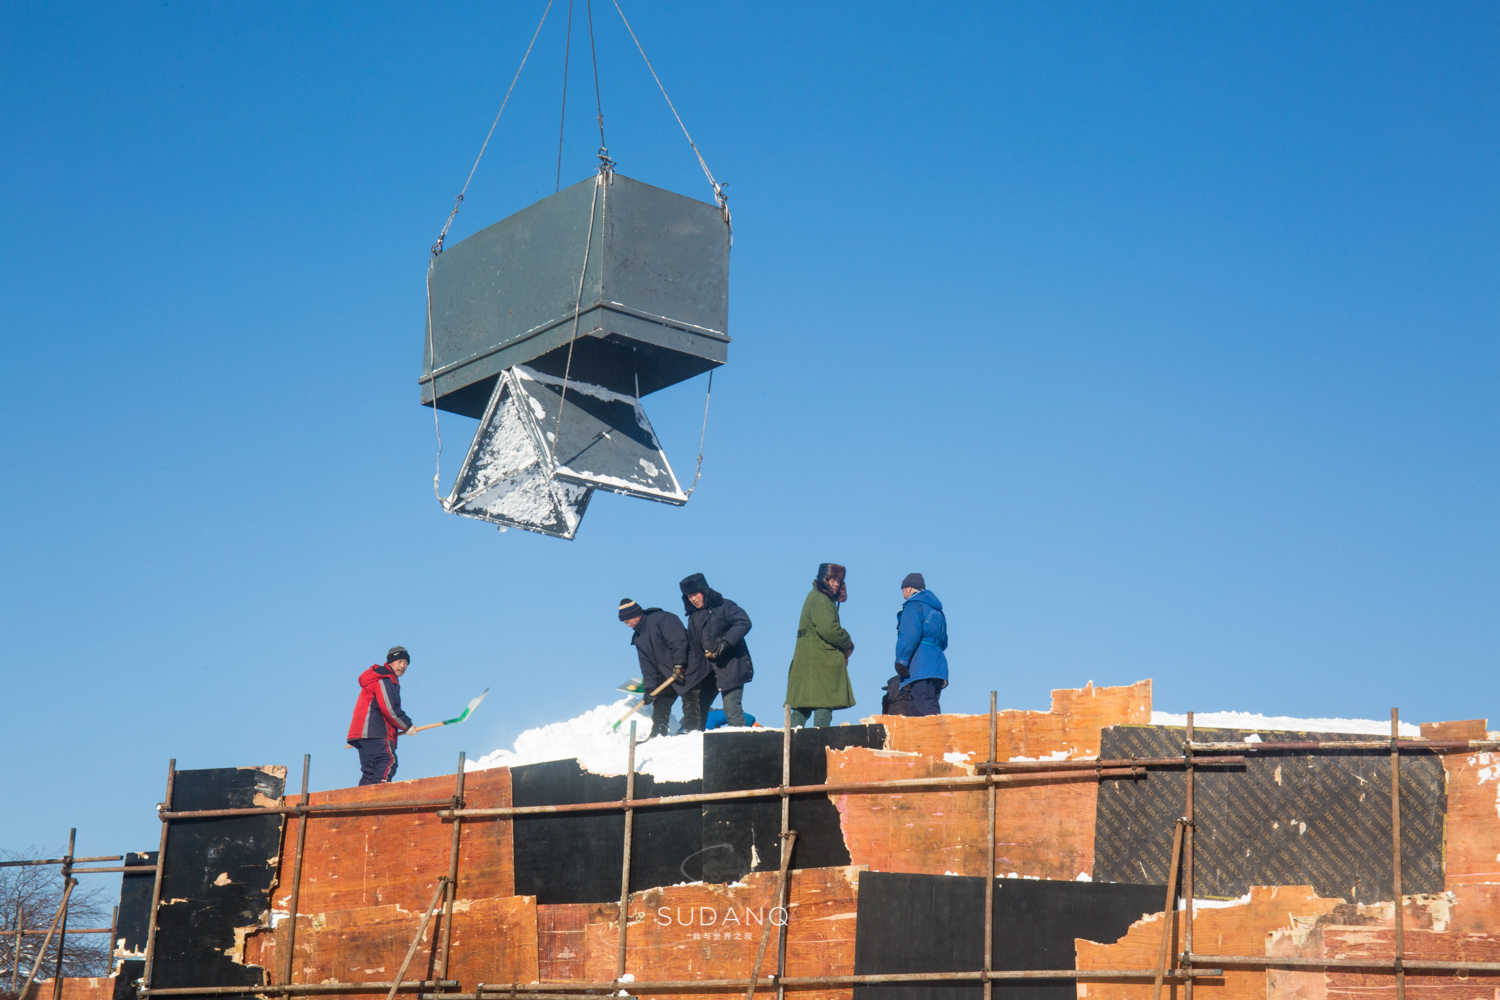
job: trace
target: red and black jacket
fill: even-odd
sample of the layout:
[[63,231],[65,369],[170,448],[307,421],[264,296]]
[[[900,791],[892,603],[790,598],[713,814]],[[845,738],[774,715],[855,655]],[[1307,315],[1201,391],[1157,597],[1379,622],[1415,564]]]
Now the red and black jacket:
[[394,743],[398,733],[404,732],[412,726],[411,720],[401,709],[398,677],[388,665],[378,664],[367,669],[360,675],[359,682],[361,690],[354,711],[347,739],[387,738]]

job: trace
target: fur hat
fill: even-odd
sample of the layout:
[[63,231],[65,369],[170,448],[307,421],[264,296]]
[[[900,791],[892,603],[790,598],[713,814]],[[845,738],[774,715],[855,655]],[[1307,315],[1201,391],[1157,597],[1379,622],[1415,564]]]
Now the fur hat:
[[680,581],[679,585],[683,596],[685,597],[695,593],[702,593],[706,595],[710,588],[703,573],[694,573]]

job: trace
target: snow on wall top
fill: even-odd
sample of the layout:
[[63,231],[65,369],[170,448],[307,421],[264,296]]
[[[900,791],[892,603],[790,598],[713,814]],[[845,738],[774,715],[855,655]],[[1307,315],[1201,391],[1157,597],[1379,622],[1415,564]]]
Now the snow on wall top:
[[[612,704],[598,706],[571,719],[527,730],[518,736],[512,749],[499,749],[466,764],[466,771],[501,766],[512,767],[548,761],[576,758],[585,770],[600,775],[621,775],[627,771],[629,721],[612,731],[611,727],[629,708],[634,699],[626,697]],[[656,738],[638,744],[636,748],[637,772],[651,775],[660,781],[688,781],[702,778],[702,732]],[[649,731],[649,716],[638,716],[641,730]]]
[[[1390,736],[1390,720],[1377,720],[1334,718],[1303,718],[1272,716],[1250,713],[1229,711],[1225,712],[1194,712],[1194,725],[1200,728],[1358,734]],[[1152,711],[1151,724],[1159,726],[1186,726],[1186,714]],[[1399,724],[1401,737],[1421,738],[1420,726],[1404,722]]]

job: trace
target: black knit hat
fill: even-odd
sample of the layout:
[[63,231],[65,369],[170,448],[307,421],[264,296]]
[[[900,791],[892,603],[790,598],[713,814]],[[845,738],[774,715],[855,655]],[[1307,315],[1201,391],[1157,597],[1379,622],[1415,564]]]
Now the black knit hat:
[[922,573],[908,573],[900,585],[904,589],[909,587],[919,591],[927,589]]
[[619,607],[619,620],[624,622],[644,615],[644,609],[636,602],[632,599],[627,597],[621,600]]
[[406,660],[409,664],[410,660],[410,655],[404,647],[398,645],[390,648],[387,654],[385,663],[389,664],[399,660]]
[[695,593],[707,594],[710,589],[703,573],[695,573],[680,581],[679,586],[684,597],[689,596]]

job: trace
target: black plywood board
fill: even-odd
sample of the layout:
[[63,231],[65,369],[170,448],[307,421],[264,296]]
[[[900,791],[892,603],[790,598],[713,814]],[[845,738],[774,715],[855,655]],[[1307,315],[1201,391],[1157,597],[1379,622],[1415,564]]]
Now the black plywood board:
[[[984,878],[864,871],[859,882],[854,973],[970,972],[983,968]],[[1124,935],[1132,923],[1163,906],[1165,886],[1051,881],[997,878],[994,895],[992,967],[997,970],[1068,969],[1076,968],[1075,938],[1112,943]],[[978,981],[854,986],[855,1000],[975,1000],[983,994]],[[1033,980],[995,981],[992,992],[1005,1000],[1075,1000],[1075,980]]]
[[[123,939],[123,951],[134,954],[143,954],[146,946],[151,901],[154,888],[155,876],[153,871],[139,874],[126,874],[122,876],[117,928],[117,939]],[[155,866],[157,857],[157,851],[127,853],[122,864],[126,866]]]
[[[268,906],[280,848],[283,820],[280,814],[171,821],[163,869],[152,987],[157,988],[264,985],[264,969],[238,964],[230,955],[236,943],[235,929],[258,925]],[[177,771],[171,807],[176,811],[252,807],[282,798],[285,779],[256,767]]]
[[[538,904],[611,902],[619,900],[623,857],[624,817],[622,810],[515,817],[514,844],[516,894],[536,896]],[[630,888],[634,891],[701,879],[701,807],[694,804],[635,811],[633,820]],[[575,759],[512,767],[512,801],[515,806],[550,805],[619,800],[625,796],[626,776],[600,776],[583,770]],[[634,793],[637,798],[698,793],[702,788],[702,781],[658,782],[651,775],[637,774]]]
[[[1331,752],[1250,752],[1245,766],[1199,766],[1195,783],[1195,895],[1230,899],[1245,894],[1250,886],[1311,885],[1319,895],[1363,904],[1392,899],[1390,756],[1387,750]],[[1185,773],[1181,770],[1149,770],[1145,778],[1102,781],[1097,803],[1094,878],[1098,881],[1164,881],[1169,867],[1174,822],[1185,807]],[[1408,894],[1441,892],[1444,887],[1442,852],[1446,795],[1442,762],[1429,753],[1403,753],[1401,774],[1402,864],[1403,891]],[[1153,726],[1115,726],[1103,731],[1100,754],[1105,758],[1179,756],[1183,750],[1184,729]],[[1195,729],[1195,739],[1206,742],[1238,742],[1255,732],[1263,742],[1369,740],[1365,735],[1214,729]]]
[[[774,798],[761,801],[706,802],[703,808],[703,880],[722,884],[736,881],[749,871],[774,871],[779,869],[780,800]],[[704,791],[719,792],[779,786],[781,782],[783,733],[778,730],[710,732],[704,738]],[[837,809],[825,794],[792,796],[789,823],[798,834],[792,865],[796,868],[832,867],[851,864]],[[794,786],[827,782],[827,750],[853,747],[884,748],[886,733],[882,725],[862,725],[800,728],[792,731],[791,782]]]
[[144,974],[144,960],[136,959],[120,961],[118,972],[113,984],[112,1000],[140,1000],[137,991],[137,983]]

